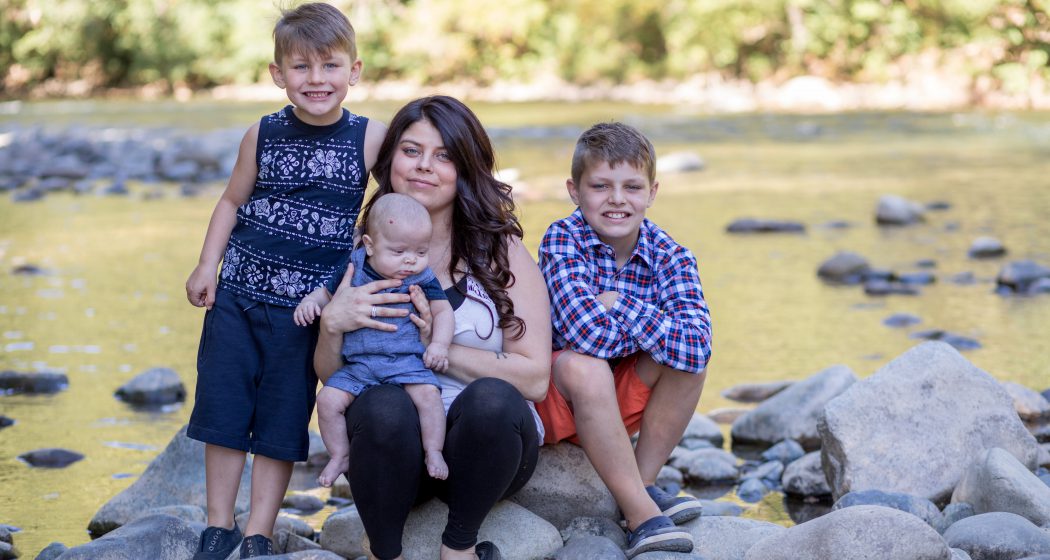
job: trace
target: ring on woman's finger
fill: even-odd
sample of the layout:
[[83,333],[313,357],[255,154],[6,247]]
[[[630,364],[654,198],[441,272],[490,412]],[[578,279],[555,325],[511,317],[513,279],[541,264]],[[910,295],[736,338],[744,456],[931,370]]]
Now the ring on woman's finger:
[[377,307],[374,305],[372,305],[371,310],[371,316],[372,318],[376,318],[377,316]]

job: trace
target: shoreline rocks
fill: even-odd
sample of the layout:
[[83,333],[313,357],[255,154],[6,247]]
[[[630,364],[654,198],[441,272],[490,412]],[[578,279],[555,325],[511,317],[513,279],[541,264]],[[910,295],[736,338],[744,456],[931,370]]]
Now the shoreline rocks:
[[907,351],[827,404],[819,424],[824,468],[834,496],[838,498],[851,491],[872,489],[899,492],[924,497],[936,503],[946,503],[968,464],[988,446],[1004,447],[1027,467],[1034,470],[1039,446],[1017,417],[1012,401],[996,380],[961,356],[954,348],[943,342],[925,342]]

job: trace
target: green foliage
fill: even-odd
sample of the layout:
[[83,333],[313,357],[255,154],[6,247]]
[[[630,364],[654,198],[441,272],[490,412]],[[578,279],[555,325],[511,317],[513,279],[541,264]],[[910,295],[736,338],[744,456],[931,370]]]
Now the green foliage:
[[[781,79],[806,72],[846,80],[884,80],[893,74],[895,65],[908,56],[931,50],[942,51],[979,44],[994,55],[971,63],[969,71],[990,76],[1012,91],[1039,78],[1050,79],[1050,0],[503,0],[333,0],[354,22],[366,79],[408,79],[421,82],[523,80],[554,76],[575,83],[631,82],[643,79],[684,79],[704,71],[753,80]],[[80,80],[101,88],[154,84],[200,88],[228,83],[249,83],[264,79],[272,54],[271,31],[281,6],[295,5],[293,0],[0,0],[0,94],[10,96],[49,79]]]

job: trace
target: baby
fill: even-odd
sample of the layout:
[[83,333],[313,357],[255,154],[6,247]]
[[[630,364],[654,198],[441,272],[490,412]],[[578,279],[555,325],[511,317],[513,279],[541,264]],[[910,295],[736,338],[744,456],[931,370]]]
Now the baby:
[[[418,329],[409,317],[374,317],[397,326],[396,333],[364,328],[344,334],[342,350],[344,365],[327,379],[316,397],[320,431],[331,458],[319,476],[318,483],[329,488],[349,467],[349,443],[344,414],[355,398],[369,387],[384,383],[403,385],[418,410],[428,475],[442,480],[448,477],[448,467],[442,456],[446,419],[440,393],[440,384],[432,370],[444,373],[448,365],[447,352],[454,333],[453,309],[432,270],[428,268],[432,224],[427,209],[407,195],[392,193],[381,197],[371,208],[362,240],[363,246],[351,252],[350,261],[354,267],[352,286],[359,286],[379,279],[400,279],[402,286],[385,291],[407,293],[410,285],[419,284],[430,303],[433,318],[431,343],[424,349]],[[304,297],[294,312],[295,323],[301,325],[311,324],[331,298],[343,274],[338,274],[325,287],[321,287]],[[393,305],[411,310],[411,303]]]

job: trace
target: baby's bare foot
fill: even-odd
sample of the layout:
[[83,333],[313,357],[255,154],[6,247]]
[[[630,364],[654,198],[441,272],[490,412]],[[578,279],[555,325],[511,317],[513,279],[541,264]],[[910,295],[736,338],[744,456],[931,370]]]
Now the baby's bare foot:
[[448,467],[440,450],[425,451],[425,462],[429,476],[433,478],[443,480],[448,478]]
[[347,472],[349,464],[348,455],[344,457],[332,457],[328,463],[324,468],[318,477],[318,482],[320,486],[328,488],[333,485],[339,476]]

